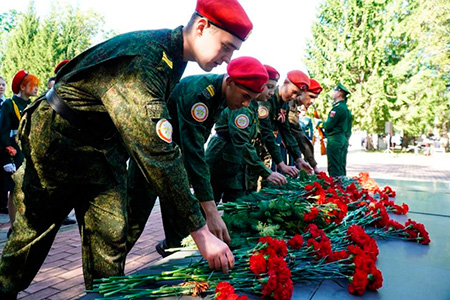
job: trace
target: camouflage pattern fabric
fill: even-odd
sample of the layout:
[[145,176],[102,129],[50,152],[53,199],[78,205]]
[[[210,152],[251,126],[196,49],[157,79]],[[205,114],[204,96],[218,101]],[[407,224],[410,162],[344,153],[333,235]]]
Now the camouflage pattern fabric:
[[176,226],[188,233],[201,228],[205,223],[197,201],[191,195],[179,148],[170,141],[170,128],[165,100],[183,72],[186,65],[182,60],[183,46],[182,27],[172,30],[140,31],[117,36],[84,52],[64,66],[57,76],[55,90],[78,114],[86,124],[86,128],[78,128],[64,119],[53,110],[42,97],[25,111],[19,129],[19,137],[26,161],[15,175],[17,185],[15,201],[18,211],[13,233],[5,246],[0,264],[0,293],[16,293],[28,286],[45,259],[60,225],[71,209],[75,208],[81,235],[84,273],[86,288],[92,288],[92,279],[123,274],[126,252],[127,203],[126,198],[126,160],[131,156],[152,186],[177,213]]

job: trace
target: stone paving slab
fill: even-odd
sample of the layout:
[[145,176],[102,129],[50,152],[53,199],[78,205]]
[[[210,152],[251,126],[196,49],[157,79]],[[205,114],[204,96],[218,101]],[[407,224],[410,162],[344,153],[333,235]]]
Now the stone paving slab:
[[[348,176],[354,176],[361,172],[368,172],[381,185],[387,185],[381,181],[388,179],[395,179],[409,187],[399,194],[405,193],[405,202],[409,205],[412,211],[419,211],[431,213],[439,212],[448,215],[446,200],[426,211],[424,207],[428,207],[429,201],[440,201],[441,197],[450,193],[450,154],[446,153],[427,157],[420,155],[398,155],[379,153],[351,151],[348,157]],[[77,299],[84,295],[84,286],[81,271],[81,253],[80,242],[77,225],[62,226],[58,234],[47,258],[35,279],[28,289],[19,294],[19,299]],[[147,225],[144,234],[130,254],[126,267],[126,274],[133,273],[147,266],[154,264],[159,258],[154,249],[157,242],[163,238],[162,223],[158,204],[156,205]],[[9,228],[9,216],[0,213],[0,254],[6,242],[6,234]],[[320,170],[326,171],[326,157],[316,153],[316,157],[318,161]],[[435,189],[431,192],[426,187],[422,186],[417,182],[432,182]],[[66,252],[71,254],[59,259],[52,258],[62,252]],[[407,200],[412,198],[409,192],[414,193],[417,197],[415,201]],[[392,187],[397,190],[401,185],[394,181]],[[75,274],[71,279],[67,280],[67,274]],[[62,284],[64,280],[70,283]],[[435,195],[436,191],[440,195]]]

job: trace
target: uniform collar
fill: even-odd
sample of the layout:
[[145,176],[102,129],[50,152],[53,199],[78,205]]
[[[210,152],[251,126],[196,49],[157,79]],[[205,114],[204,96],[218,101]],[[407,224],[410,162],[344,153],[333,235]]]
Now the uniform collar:
[[183,73],[185,68],[187,64],[188,63],[183,61],[183,37],[182,30],[183,26],[180,26],[171,31],[171,35],[170,46],[169,48],[171,53],[170,54],[171,58],[173,59],[175,64],[179,66],[179,68],[182,68]]

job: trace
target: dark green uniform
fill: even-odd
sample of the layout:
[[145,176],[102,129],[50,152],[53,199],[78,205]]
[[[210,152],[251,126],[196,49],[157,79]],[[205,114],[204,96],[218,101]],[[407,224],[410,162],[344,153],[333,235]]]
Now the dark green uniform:
[[[190,76],[180,81],[171,94],[168,103],[169,112],[174,130],[172,139],[181,147],[185,166],[196,197],[200,201],[210,201],[214,199],[213,192],[211,185],[209,168],[205,160],[204,147],[214,125],[217,121],[220,114],[226,107],[226,102],[222,92],[222,83],[225,75],[209,74]],[[129,175],[130,184],[128,189],[129,213],[129,229],[127,245],[129,250],[133,246],[143,231],[153,206],[147,203],[154,203],[157,193],[147,185],[139,170],[134,167],[134,162],[130,162]],[[167,210],[162,200],[161,207],[164,227],[166,238],[165,243],[167,247],[179,247],[181,241],[186,235],[176,229],[173,225],[173,211]]]
[[248,176],[249,172],[266,178],[272,173],[259,158],[257,153],[253,144],[259,133],[258,106],[257,101],[253,99],[248,108],[243,108],[236,110],[225,109],[222,113],[215,127],[216,134],[209,142],[206,152],[206,159],[210,169],[212,186],[216,203],[222,199],[223,202],[232,201],[244,195],[247,188]]
[[[10,163],[14,163],[18,169],[23,162],[24,156],[22,152],[19,148],[15,139],[17,134],[17,130],[19,126],[19,122],[24,110],[31,101],[23,99],[15,95],[12,98],[5,101],[2,107],[2,114],[0,126],[0,149],[2,149],[2,166]],[[8,191],[13,191],[14,187],[14,183],[9,173],[6,173],[4,179],[4,189]],[[5,148],[9,146],[14,147],[17,152],[13,158],[6,152]]]
[[313,168],[317,167],[317,163],[314,157],[314,150],[313,146],[311,142],[306,135],[301,126],[299,120],[298,110],[298,106],[295,99],[289,102],[289,120],[291,132],[296,140],[300,150],[304,157],[304,158],[309,164]]
[[327,138],[327,148],[328,170],[329,175],[333,177],[338,176],[346,176],[346,159],[348,144],[348,140],[351,134],[352,117],[345,100],[341,100],[334,103],[327,120],[323,127]]
[[[283,161],[282,154],[281,156],[280,146],[277,142],[272,128],[272,123],[270,117],[270,105],[265,101],[257,101],[258,105],[258,115],[259,121],[260,133],[254,144],[256,150],[260,158],[264,163],[266,167],[270,168],[272,161],[277,165]],[[248,187],[248,191],[256,191],[258,186],[258,181],[259,175],[251,173],[249,175]]]
[[[268,118],[271,124],[272,132],[279,132],[282,138],[287,150],[294,160],[297,160],[301,156],[299,148],[297,143],[295,139],[290,130],[290,125],[288,121],[288,117],[287,113],[289,109],[288,104],[283,101],[279,95],[279,87],[277,87],[274,95],[269,100],[265,102],[261,102],[261,105],[264,105],[268,110]],[[263,140],[266,139],[269,133],[266,130],[265,133],[266,137],[263,137]]]
[[67,121],[54,111],[42,96],[25,111],[19,130],[19,136],[26,161],[15,175],[17,186],[15,197],[17,212],[13,233],[5,246],[0,264],[0,283],[2,292],[16,293],[28,286],[44,261],[60,225],[71,209],[75,208],[81,235],[84,277],[87,288],[92,288],[92,279],[123,274],[126,252],[127,203],[126,198],[126,161],[131,156],[154,189],[168,202],[167,206],[177,212],[176,226],[187,234],[205,225],[198,203],[191,195],[179,148],[171,142],[171,132],[165,100],[182,75],[186,65],[183,61],[183,44],[182,27],[172,30],[140,31],[117,36],[86,51],[70,61],[57,75],[55,90],[64,101],[77,113],[77,117],[85,126],[79,127]]

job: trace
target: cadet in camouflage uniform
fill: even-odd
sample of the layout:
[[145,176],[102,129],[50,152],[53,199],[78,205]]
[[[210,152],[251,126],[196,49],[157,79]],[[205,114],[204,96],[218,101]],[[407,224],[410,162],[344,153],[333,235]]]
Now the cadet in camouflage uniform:
[[[302,159],[298,145],[290,130],[289,122],[286,117],[286,114],[289,110],[288,102],[291,100],[295,100],[300,101],[299,96],[303,96],[310,83],[308,76],[304,73],[298,70],[294,70],[289,72],[282,86],[277,88],[273,97],[271,97],[268,101],[259,103],[261,109],[267,110],[267,117],[270,121],[271,131],[274,132],[279,132],[289,153],[300,168],[310,173],[313,171],[309,164]],[[264,130],[264,132],[269,132],[270,130]],[[260,126],[264,126],[263,122]]]
[[[131,156],[154,189],[164,198],[176,217],[175,226],[191,235],[212,269],[221,269],[225,272],[234,265],[233,255],[227,246],[208,231],[197,201],[191,194],[180,151],[171,141],[171,127],[165,101],[184,71],[187,61],[195,61],[208,72],[216,65],[229,60],[234,50],[239,48],[251,29],[251,22],[237,1],[210,1],[198,0],[196,11],[186,28],[134,32],[117,36],[86,51],[73,59],[58,72],[55,87],[26,109],[19,128],[19,137],[26,161],[15,175],[17,186],[15,197],[17,215],[13,233],[5,246],[0,264],[0,299],[15,298],[18,292],[28,286],[44,261],[62,221],[71,209],[75,208],[81,235],[83,263],[86,288],[92,288],[93,279],[123,274],[126,252],[127,203],[126,198],[126,161]],[[231,8],[239,20],[230,25],[226,20]],[[235,33],[230,33],[213,25],[210,18],[219,26]]]
[[[226,242],[231,242],[226,226],[217,210],[210,181],[210,175],[209,168],[205,160],[204,146],[211,133],[212,128],[217,121],[221,112],[227,107],[232,110],[247,106],[250,102],[246,90],[236,84],[243,78],[255,81],[265,80],[266,73],[261,73],[261,65],[257,60],[246,57],[241,57],[231,61],[227,66],[228,74],[210,74],[191,76],[184,78],[176,86],[169,98],[168,107],[174,129],[173,134],[173,141],[180,146],[183,156],[184,164],[196,196],[200,203],[205,213],[209,230],[215,235]],[[129,188],[129,231],[127,239],[128,249],[132,247],[142,233],[152,208],[156,195],[139,172],[135,172],[129,176],[133,178],[133,189]],[[163,201],[161,201],[161,208],[166,239],[157,245],[157,250],[163,256],[167,256],[165,249],[180,246],[181,239],[186,236],[176,230],[171,218],[167,217],[167,212]],[[130,171],[134,168],[135,162],[130,162]]]
[[296,140],[300,150],[304,157],[304,158],[314,170],[315,174],[319,171],[317,167],[317,163],[314,157],[314,149],[313,145],[310,140],[306,135],[301,126],[298,113],[298,110],[302,104],[306,110],[313,104],[314,100],[318,97],[322,90],[322,88],[319,83],[319,82],[314,79],[310,79],[310,85],[307,92],[302,95],[299,99],[293,100],[289,102],[289,120],[291,132]]
[[348,141],[351,135],[352,120],[352,116],[347,106],[347,97],[349,92],[340,82],[336,87],[333,96],[333,100],[334,100],[332,109],[329,114],[327,121],[323,125],[324,132],[327,138],[327,148],[328,170],[329,175],[333,177],[346,175],[346,160],[348,145]]
[[[278,170],[294,178],[298,175],[299,171],[295,166],[287,166],[282,158],[280,147],[276,141],[275,136],[273,133],[270,119],[268,117],[269,112],[263,103],[272,97],[273,97],[280,75],[276,69],[268,65],[263,65],[265,66],[269,76],[269,80],[263,92],[256,98],[258,105],[258,114],[260,133],[255,141],[254,145],[259,157],[269,169],[271,166],[271,159],[275,162]],[[258,182],[260,177],[256,174],[249,173],[248,192],[256,191],[258,188]]]
[[[261,176],[274,184],[278,185],[285,184],[286,180],[284,176],[267,168],[258,156],[253,143],[259,133],[258,106],[257,101],[252,99],[248,108],[243,108],[236,110],[225,109],[222,113],[215,127],[216,134],[209,142],[206,152],[206,160],[209,166],[211,175],[211,183],[213,190],[215,202],[219,202],[222,198],[223,202],[233,201],[238,198],[244,195],[247,189],[248,175],[248,171]],[[265,74],[265,80],[262,84],[254,81],[246,82],[239,83],[246,88],[248,95],[254,98],[263,91],[268,79],[268,75],[264,66],[260,65]]]

